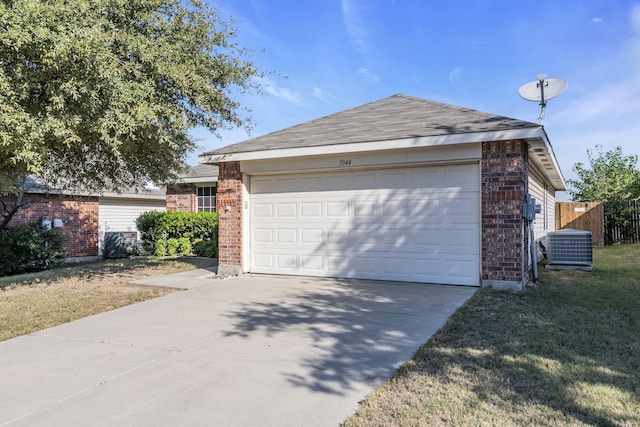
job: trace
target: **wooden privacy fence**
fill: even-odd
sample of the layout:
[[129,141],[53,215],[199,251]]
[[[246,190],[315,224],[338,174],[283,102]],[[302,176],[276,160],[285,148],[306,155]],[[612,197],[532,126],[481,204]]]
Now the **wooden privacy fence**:
[[593,246],[604,246],[605,242],[605,231],[604,204],[596,202],[556,202],[556,231],[567,228],[591,231]]
[[606,209],[607,213],[604,217],[605,231],[605,244],[622,243],[627,243],[640,242],[640,200],[630,200],[622,203],[606,203]]

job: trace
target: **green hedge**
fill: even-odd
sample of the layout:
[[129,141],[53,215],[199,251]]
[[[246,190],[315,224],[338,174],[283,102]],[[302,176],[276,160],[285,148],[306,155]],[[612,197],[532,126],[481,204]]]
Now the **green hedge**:
[[217,212],[200,212],[196,213],[177,211],[179,212],[159,212],[153,211],[141,214],[136,221],[137,228],[141,235],[144,251],[158,256],[173,255],[186,255],[194,252],[194,244],[201,241],[213,241],[216,249],[211,257],[217,257],[217,246],[218,216]]
[[26,226],[12,227],[0,229],[0,276],[6,276],[50,268],[62,262],[64,253],[63,248],[64,237],[62,233],[54,228],[50,230],[42,224],[42,221],[37,221]]

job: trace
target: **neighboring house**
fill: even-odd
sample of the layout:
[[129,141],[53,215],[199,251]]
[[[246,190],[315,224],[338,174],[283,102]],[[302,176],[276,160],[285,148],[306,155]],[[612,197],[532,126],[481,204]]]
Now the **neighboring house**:
[[[238,274],[243,272],[391,280],[521,289],[527,283],[530,269],[528,221],[523,217],[523,203],[528,192],[543,206],[534,223],[537,238],[554,229],[555,190],[565,190],[565,183],[545,130],[542,125],[402,95],[396,95],[200,155],[199,163],[218,165],[216,202],[219,213],[219,269],[221,274]],[[199,183],[184,179],[192,209]]]
[[25,224],[41,219],[60,229],[65,237],[64,249],[66,261],[85,261],[99,259],[103,254],[105,232],[118,231],[137,231],[135,221],[140,214],[147,211],[165,211],[165,189],[153,187],[118,194],[114,193],[105,193],[98,195],[77,193],[69,194],[50,189],[32,181],[27,187],[24,198],[24,205],[16,214],[9,224],[10,227]]
[[179,211],[194,212],[207,211],[212,212],[216,210],[216,202],[218,171],[218,167],[214,165],[199,165],[190,167],[186,173],[182,174],[179,178],[176,184],[168,186],[166,196],[166,209],[169,211]]

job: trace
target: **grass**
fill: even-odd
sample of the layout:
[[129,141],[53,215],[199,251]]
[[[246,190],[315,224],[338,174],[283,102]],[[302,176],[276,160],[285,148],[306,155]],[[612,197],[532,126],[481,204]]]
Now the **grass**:
[[133,285],[128,282],[148,276],[165,274],[211,266],[215,260],[200,258],[134,258],[64,266],[57,269],[15,276],[0,277],[0,341],[5,340],[99,313],[164,295],[178,291],[174,289]]
[[540,285],[518,293],[482,289],[462,307],[432,339],[417,351],[413,358],[399,369],[394,377],[384,383],[362,403],[357,413],[345,422],[345,426],[490,426],[494,425],[525,426],[639,426],[640,419],[640,244],[594,248],[594,272],[542,270]]

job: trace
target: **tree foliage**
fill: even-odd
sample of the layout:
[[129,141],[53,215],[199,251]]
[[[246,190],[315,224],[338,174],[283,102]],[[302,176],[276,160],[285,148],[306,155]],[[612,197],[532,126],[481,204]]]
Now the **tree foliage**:
[[220,19],[215,10],[196,0],[0,0],[0,152],[0,196],[16,191],[15,182],[28,175],[39,177],[58,189],[70,188],[91,191],[121,190],[150,181],[167,182],[179,172],[187,155],[197,146],[188,133],[193,127],[202,126],[215,133],[222,128],[249,126],[247,111],[234,99],[240,92],[258,90],[257,78],[263,74],[251,61],[249,52],[237,44],[231,24]]
[[640,197],[640,172],[637,168],[638,156],[634,155],[624,156],[621,146],[604,153],[601,146],[596,146],[597,156],[595,156],[591,150],[587,150],[589,165],[587,166],[580,162],[575,164],[574,169],[579,178],[575,180],[568,180],[570,187],[569,193],[575,201],[612,202],[620,202]]

